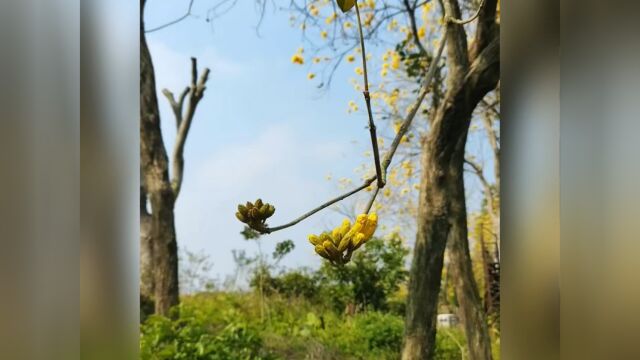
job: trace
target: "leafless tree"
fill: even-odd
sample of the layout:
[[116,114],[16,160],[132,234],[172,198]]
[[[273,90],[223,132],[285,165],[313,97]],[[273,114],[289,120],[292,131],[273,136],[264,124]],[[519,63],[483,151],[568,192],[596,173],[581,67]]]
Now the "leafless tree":
[[169,177],[169,160],[162,137],[153,64],[146,40],[143,17],[146,0],[141,0],[140,19],[140,163],[141,184],[140,189],[140,263],[141,271],[140,288],[142,296],[153,299],[156,313],[168,316],[170,308],[178,304],[179,296],[178,256],[174,216],[174,206],[182,185],[184,174],[184,160],[183,155],[185,144],[198,103],[202,99],[210,70],[206,68],[198,78],[196,58],[191,58],[191,84],[182,91],[177,98],[169,91],[165,89],[163,93],[169,101],[176,119],[177,135],[171,158],[172,172]]

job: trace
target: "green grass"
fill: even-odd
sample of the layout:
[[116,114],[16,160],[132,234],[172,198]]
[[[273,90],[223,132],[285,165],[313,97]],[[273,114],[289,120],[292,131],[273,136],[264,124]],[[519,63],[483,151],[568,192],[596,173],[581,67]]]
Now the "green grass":
[[[239,359],[396,359],[400,357],[404,320],[398,315],[374,311],[367,311],[348,316],[298,298],[291,299],[275,296],[262,300],[255,293],[240,293],[218,292],[184,297],[179,308],[179,318],[172,320],[157,316],[150,316],[141,327],[141,359]],[[438,331],[437,343],[438,359],[462,359],[461,348],[465,343],[464,336],[458,329]]]

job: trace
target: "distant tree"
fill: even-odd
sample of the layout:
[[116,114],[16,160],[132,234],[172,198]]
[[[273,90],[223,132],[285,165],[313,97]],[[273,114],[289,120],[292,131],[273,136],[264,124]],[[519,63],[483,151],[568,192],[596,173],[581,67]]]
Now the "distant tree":
[[356,253],[350,263],[341,267],[336,267],[324,262],[320,270],[320,283],[324,290],[332,293],[337,306],[344,308],[344,302],[350,302],[362,308],[370,307],[376,310],[387,310],[389,297],[396,292],[402,283],[406,281],[408,273],[405,268],[405,262],[408,251],[399,236],[394,236],[387,240],[375,238],[364,244],[364,251]]
[[165,89],[163,93],[169,101],[175,116],[177,135],[171,158],[172,166],[171,178],[169,174],[169,160],[162,136],[156,89],[155,74],[150,52],[146,41],[144,21],[144,11],[146,0],[141,0],[140,5],[140,174],[140,290],[142,297],[152,299],[155,305],[155,312],[167,316],[170,308],[179,303],[178,248],[176,238],[174,215],[174,206],[180,192],[183,180],[184,161],[183,154],[187,137],[198,103],[203,98],[209,70],[205,69],[198,79],[196,58],[191,58],[191,84],[182,91],[177,98],[169,91]]

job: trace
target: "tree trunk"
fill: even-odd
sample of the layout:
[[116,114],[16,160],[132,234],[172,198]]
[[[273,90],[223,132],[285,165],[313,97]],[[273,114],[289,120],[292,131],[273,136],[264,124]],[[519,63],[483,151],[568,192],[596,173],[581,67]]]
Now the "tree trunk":
[[[420,187],[418,218],[418,229],[409,279],[406,319],[405,338],[402,360],[425,359],[433,359],[435,355],[436,322],[437,308],[446,244],[451,225],[448,218],[449,204],[447,184],[453,180],[449,177],[447,155],[431,151],[438,137],[433,128],[424,144],[421,157],[422,175]],[[434,126],[441,127],[442,121],[434,122]]]
[[[486,344],[476,345],[486,340],[486,325],[478,324],[484,318],[475,310],[478,304],[482,310],[476,288],[474,296],[466,294],[475,290],[465,278],[472,275],[466,235],[467,231],[463,176],[464,150],[472,113],[478,103],[487,93],[496,88],[499,77],[499,36],[493,27],[496,1],[488,0],[480,14],[479,25],[471,55],[467,52],[466,35],[462,26],[449,23],[447,27],[447,91],[423,146],[421,158],[422,174],[420,188],[418,218],[418,229],[410,274],[404,346],[402,360],[433,359],[435,355],[436,318],[445,248],[450,235],[456,249],[454,258],[458,259],[462,277],[456,280],[457,288],[463,290],[464,299],[460,299],[463,311],[471,355],[480,354],[472,359],[490,359],[490,354],[485,356]],[[460,13],[456,0],[446,0],[445,6],[449,15],[459,19]],[[486,26],[493,26],[488,32]]]
[[486,360],[492,358],[491,349],[491,341],[488,330],[486,315],[474,276],[469,248],[465,194],[463,177],[464,147],[466,140],[466,134],[457,145],[453,158],[454,165],[457,169],[455,182],[451,184],[450,191],[452,226],[449,238],[454,275],[455,288],[460,307],[460,312],[462,323],[465,329],[470,360]]
[[[156,314],[168,315],[170,308],[178,304],[179,297],[178,278],[178,261],[176,237],[174,223],[174,196],[168,176],[168,159],[162,138],[153,66],[144,33],[143,13],[144,1],[141,1],[140,24],[140,116],[140,157],[143,185],[151,206],[150,223],[150,240],[152,244],[152,284]],[[141,243],[141,249],[148,249],[148,244]],[[141,222],[141,227],[147,226]],[[140,220],[145,221],[143,216]]]
[[[144,186],[140,186],[140,256],[139,260],[140,268],[140,281],[139,285],[140,289],[140,296],[141,302],[147,304],[153,301],[153,295],[154,291],[153,282],[153,243],[151,235],[151,216],[146,209],[147,203],[146,191]],[[147,313],[144,313],[141,318],[146,318]],[[144,307],[145,311],[148,312],[148,307]],[[140,182],[145,182],[142,176]],[[143,308],[141,303],[141,312]]]

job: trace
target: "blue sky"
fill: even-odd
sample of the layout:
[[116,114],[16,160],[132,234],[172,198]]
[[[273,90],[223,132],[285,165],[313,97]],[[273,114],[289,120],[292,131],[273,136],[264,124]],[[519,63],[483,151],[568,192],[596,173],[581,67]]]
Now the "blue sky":
[[[185,149],[185,176],[181,193],[176,206],[176,222],[179,247],[207,254],[214,264],[212,272],[221,279],[234,271],[231,249],[246,249],[249,254],[255,251],[255,243],[244,241],[239,233],[243,228],[234,215],[237,204],[260,197],[276,206],[277,210],[269,224],[276,225],[287,222],[339,193],[336,183],[324,179],[329,173],[335,178],[348,177],[357,180],[353,170],[364,161],[363,154],[370,146],[365,113],[347,114],[347,101],[361,99],[347,80],[354,75],[351,68],[342,67],[336,73],[329,92],[321,92],[306,77],[308,68],[292,65],[289,58],[302,44],[300,30],[289,27],[289,13],[269,9],[260,28],[260,37],[256,36],[255,26],[258,18],[253,2],[240,1],[230,12],[210,23],[205,22],[204,14],[211,5],[210,0],[195,1],[193,13],[200,18],[191,18],[165,29],[146,35],[155,67],[158,90],[166,88],[179,93],[190,81],[190,56],[196,56],[200,68],[209,67],[211,71],[207,89],[195,116]],[[343,216],[331,210],[325,210],[294,227],[263,237],[263,249],[270,254],[277,241],[292,239],[297,247],[282,263],[287,266],[318,266],[320,262],[305,238],[310,233],[317,233],[338,223]],[[157,1],[148,1],[145,13],[146,28],[152,28],[184,14],[188,1]],[[175,121],[165,98],[159,94],[163,134],[167,148],[172,149],[175,135]]]

